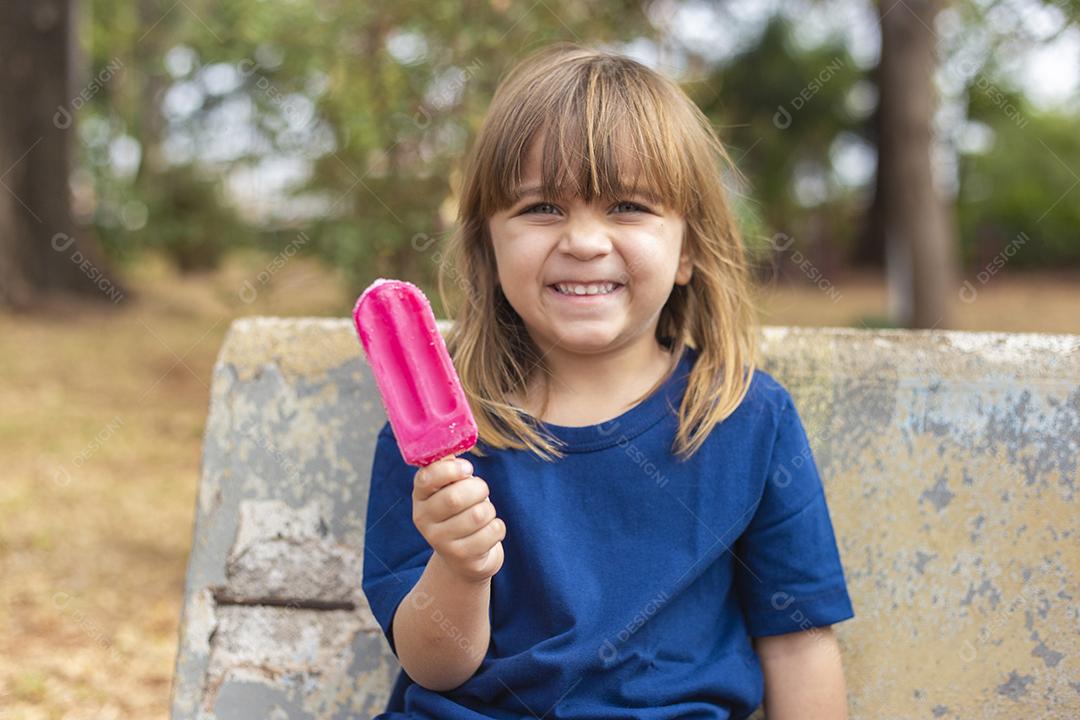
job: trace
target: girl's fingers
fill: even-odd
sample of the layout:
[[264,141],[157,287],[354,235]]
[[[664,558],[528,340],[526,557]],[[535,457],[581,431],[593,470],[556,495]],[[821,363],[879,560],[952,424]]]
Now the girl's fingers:
[[470,477],[472,473],[472,465],[466,460],[452,456],[444,458],[419,469],[414,476],[414,499],[420,501],[426,500],[441,489],[454,482]]
[[486,556],[493,546],[505,537],[506,527],[501,518],[496,518],[469,536],[448,543],[449,552],[453,555],[463,559],[468,558],[474,558]]
[[486,525],[492,520],[496,518],[496,510],[489,498],[485,499],[437,524],[435,531],[440,537],[446,538],[447,542],[467,537]]
[[474,476],[450,484],[442,488],[425,502],[421,504],[423,514],[427,516],[432,523],[441,523],[477,504],[483,502],[489,495],[489,489],[486,482]]

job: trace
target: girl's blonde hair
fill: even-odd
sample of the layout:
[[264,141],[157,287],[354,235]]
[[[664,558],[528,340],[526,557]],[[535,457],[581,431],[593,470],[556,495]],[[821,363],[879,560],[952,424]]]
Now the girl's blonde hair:
[[[689,284],[676,284],[659,317],[656,339],[670,339],[675,364],[689,345],[699,351],[678,414],[678,430],[673,451],[685,460],[699,448],[713,428],[740,406],[757,364],[756,316],[749,293],[750,281],[744,248],[722,185],[722,171],[735,168],[705,115],[673,82],[628,57],[563,41],[539,50],[517,64],[499,84],[467,160],[456,230],[448,243],[438,278],[439,295],[453,323],[445,339],[476,418],[481,440],[472,452],[485,457],[480,447],[528,449],[547,460],[564,455],[555,447],[560,441],[544,432],[536,420],[510,401],[516,391],[524,392],[534,371],[549,374],[542,355],[500,287],[487,223],[493,214],[512,205],[527,153],[534,139],[548,138],[541,171],[544,197],[616,198],[624,189],[625,157],[631,157],[643,183],[685,219],[685,242],[694,267]],[[645,399],[660,387],[662,379],[635,402]]]

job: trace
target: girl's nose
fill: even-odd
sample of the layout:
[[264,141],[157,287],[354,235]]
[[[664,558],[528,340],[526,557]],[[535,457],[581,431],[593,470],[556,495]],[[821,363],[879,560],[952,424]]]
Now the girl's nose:
[[609,230],[604,223],[591,218],[585,218],[579,216],[567,224],[565,233],[561,239],[560,246],[563,251],[582,259],[586,259],[600,255],[606,254],[611,251],[612,245]]

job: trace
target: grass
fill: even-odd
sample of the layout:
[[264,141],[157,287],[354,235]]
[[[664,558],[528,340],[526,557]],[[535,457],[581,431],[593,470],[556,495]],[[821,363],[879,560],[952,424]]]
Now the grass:
[[[93,307],[62,307],[47,315],[0,317],[0,562],[0,720],[166,719],[192,525],[212,365],[231,320],[246,315],[311,315],[348,317],[354,298],[338,275],[305,258],[294,257],[267,282],[250,305],[239,299],[238,290],[268,264],[270,257],[234,254],[216,273],[180,278],[160,261],[150,257],[136,265],[129,281],[137,294],[109,312]],[[1043,275],[1023,277],[1000,276],[980,290],[978,302],[959,307],[957,328],[1080,333],[1080,284],[1068,277]],[[849,276],[834,283],[841,293],[830,296],[813,287],[768,287],[761,292],[765,324],[887,326],[884,289],[875,277]]]
[[213,362],[232,318],[252,314],[347,315],[348,304],[339,277],[303,258],[290,261],[248,306],[235,291],[267,265],[268,257],[233,256],[220,272],[182,279],[157,260],[141,263],[132,282],[139,298],[111,312],[93,308],[56,308],[62,314],[32,317],[0,315],[0,457],[4,458],[0,490],[0,719],[15,720],[46,718],[166,718],[187,558],[190,546],[203,431]]

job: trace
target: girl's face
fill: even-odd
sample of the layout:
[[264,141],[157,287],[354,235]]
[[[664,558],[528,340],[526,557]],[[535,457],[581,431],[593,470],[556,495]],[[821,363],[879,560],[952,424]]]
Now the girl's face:
[[[509,207],[488,219],[501,288],[543,353],[594,354],[630,347],[655,354],[655,332],[661,311],[675,284],[688,284],[692,271],[690,258],[683,248],[684,220],[646,193],[585,203],[580,196],[560,201],[529,191],[540,186],[540,142],[534,142],[523,170],[522,196]],[[555,285],[569,284],[571,293],[580,285],[615,284],[614,291],[592,295],[563,295]]]

